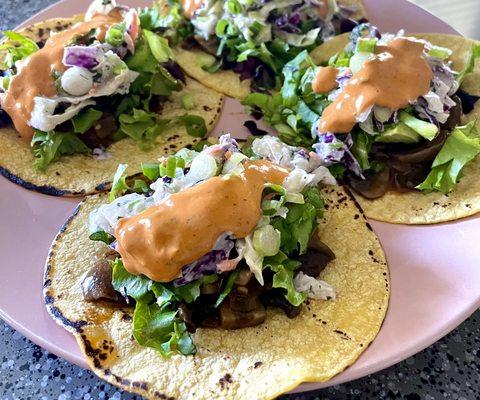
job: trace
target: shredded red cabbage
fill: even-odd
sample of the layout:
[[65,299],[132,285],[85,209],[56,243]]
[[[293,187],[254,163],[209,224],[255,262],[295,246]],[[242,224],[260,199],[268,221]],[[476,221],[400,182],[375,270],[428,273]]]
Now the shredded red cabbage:
[[62,63],[66,66],[74,66],[81,67],[89,69],[96,67],[99,63],[97,59],[98,54],[98,50],[96,47],[78,46],[71,46],[65,48],[64,55]]

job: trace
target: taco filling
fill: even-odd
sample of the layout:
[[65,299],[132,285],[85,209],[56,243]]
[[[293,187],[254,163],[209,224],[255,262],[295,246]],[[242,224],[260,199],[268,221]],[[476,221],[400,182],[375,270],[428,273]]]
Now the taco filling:
[[156,139],[170,124],[180,122],[186,125],[189,132],[197,136],[204,136],[206,129],[202,118],[186,114],[170,119],[161,119],[159,115],[165,102],[173,92],[182,90],[186,79],[173,58],[167,40],[143,27],[135,9],[116,5],[114,1],[96,1],[92,3],[83,20],[66,29],[51,35],[45,42],[38,43],[14,31],[5,32],[6,40],[0,47],[4,54],[0,82],[0,127],[12,124],[25,142],[30,143],[35,156],[35,166],[43,171],[61,156],[79,153],[90,154],[100,159],[108,156],[105,150],[111,143],[130,136],[143,150],[153,147]]
[[254,141],[250,149],[242,153],[237,142],[225,134],[217,144],[205,148],[200,152],[184,149],[156,164],[143,164],[144,178],[129,188],[122,174],[124,166],[119,167],[110,196],[111,203],[100,206],[90,214],[89,223],[90,239],[103,241],[112,248],[83,278],[82,286],[85,301],[107,300],[135,305],[133,320],[133,336],[139,344],[157,349],[166,356],[174,352],[191,355],[196,350],[190,334],[199,327],[237,329],[259,325],[266,320],[266,307],[281,308],[290,319],[299,314],[303,303],[309,298],[320,300],[335,299],[335,289],[327,283],[316,279],[322,270],[335,256],[328,246],[313,237],[325,207],[317,186],[321,182],[333,185],[335,180],[315,153],[285,145],[276,138],[268,136]]
[[473,69],[480,52],[478,43],[473,45],[469,61],[463,72],[453,71],[449,59],[453,52],[448,48],[436,46],[428,41],[405,36],[402,31],[396,34],[380,34],[378,29],[368,24],[362,24],[353,30],[347,45],[323,66],[316,66],[307,52],[302,53],[284,67],[285,82],[281,91],[272,99],[260,94],[252,94],[244,101],[251,111],[258,112],[277,129],[282,140],[290,144],[312,146],[334,175],[347,183],[359,194],[368,199],[380,198],[390,191],[428,193],[437,191],[446,194],[452,191],[460,180],[465,166],[472,162],[480,152],[480,133],[473,122],[461,125],[463,114],[471,111],[477,97],[471,96],[459,89],[463,80]]
[[[175,0],[168,3],[166,7],[153,15],[144,14],[144,18],[149,20],[152,26],[165,31],[165,35],[185,50],[202,50],[195,62],[205,71],[211,73],[223,70],[232,70],[238,74],[241,80],[250,79],[255,89],[273,89],[279,81],[278,77],[284,64],[305,49],[310,50],[339,33],[351,31],[358,23],[356,19],[361,8],[360,4],[348,6],[339,5],[335,0],[232,1],[210,0]],[[222,91],[221,85],[217,88]]]

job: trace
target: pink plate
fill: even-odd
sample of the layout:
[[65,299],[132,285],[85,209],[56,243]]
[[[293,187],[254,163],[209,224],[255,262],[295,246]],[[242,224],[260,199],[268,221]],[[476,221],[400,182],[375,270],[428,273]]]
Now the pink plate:
[[[433,226],[408,227],[371,222],[386,251],[390,267],[392,293],[390,306],[383,326],[377,338],[354,365],[328,383],[320,384],[311,383],[300,386],[297,391],[310,390],[352,380],[380,370],[398,362],[425,348],[452,330],[480,306],[480,273],[478,266],[480,251],[477,238],[480,234],[480,218],[471,218],[461,221]],[[2,282],[0,293],[0,317],[34,342],[54,353],[82,367],[87,367],[72,336],[54,323],[44,308],[41,286],[44,262],[52,239],[63,222],[73,210],[78,200],[50,197],[30,192],[0,177],[0,274]],[[371,20],[383,30],[395,31],[402,28],[409,32],[431,32],[456,33],[453,29],[429,13],[405,0],[365,0]],[[245,118],[239,103],[228,99],[221,119],[215,133],[232,130],[238,134]],[[64,0],[38,14],[26,23],[59,16],[67,16],[84,11],[86,1]]]

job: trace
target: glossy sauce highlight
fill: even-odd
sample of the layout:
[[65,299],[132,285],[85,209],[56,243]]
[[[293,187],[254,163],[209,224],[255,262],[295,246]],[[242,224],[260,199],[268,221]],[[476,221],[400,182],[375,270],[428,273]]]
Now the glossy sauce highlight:
[[361,69],[354,75],[345,86],[341,94],[324,110],[318,127],[319,133],[349,133],[358,121],[358,117],[376,105],[388,108],[394,111],[405,107],[429,91],[433,74],[424,54],[424,43],[416,39],[402,37],[392,40],[387,46],[377,46],[375,50],[376,55],[365,62]]
[[125,268],[134,275],[142,274],[155,281],[169,282],[179,277],[183,267],[197,260],[211,250],[222,233],[231,233],[237,238],[244,238],[250,234],[262,216],[261,209],[262,193],[266,183],[282,184],[289,171],[267,161],[246,161],[243,173],[237,176],[214,177],[202,183],[172,195],[159,205],[153,206],[136,216],[120,219],[115,227],[115,235]]

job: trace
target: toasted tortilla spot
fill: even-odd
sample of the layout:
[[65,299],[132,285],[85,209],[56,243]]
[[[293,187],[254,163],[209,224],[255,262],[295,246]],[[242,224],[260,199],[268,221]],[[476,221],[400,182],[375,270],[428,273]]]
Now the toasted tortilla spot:
[[[392,191],[387,193],[379,199],[371,200],[365,198],[358,194],[354,193],[355,197],[368,218],[391,223],[404,224],[432,224],[455,220],[473,215],[480,212],[480,157],[478,157],[465,168],[463,176],[452,192],[446,195],[440,192],[434,192],[425,194],[419,191],[413,191],[402,193]],[[476,41],[459,36],[440,34],[412,34],[417,38],[427,40],[435,45],[450,48],[453,52],[451,58],[453,70],[460,71],[464,69],[469,58],[471,46]],[[312,51],[311,55],[315,63],[320,64],[326,63],[331,56],[342,50],[348,41],[348,33],[335,38]],[[461,88],[470,94],[480,96],[480,62],[476,62],[475,72],[465,78]],[[463,117],[462,124],[473,120],[477,120],[480,116],[480,102],[476,102],[475,109]]]
[[[331,187],[321,191],[329,208],[320,222],[319,237],[336,253],[336,259],[327,266],[320,277],[334,286],[337,292],[337,301],[321,301],[309,300],[298,317],[289,320],[280,310],[269,309],[265,323],[260,326],[232,331],[213,329],[199,329],[193,337],[198,353],[193,356],[176,355],[166,359],[153,349],[140,346],[132,338],[132,325],[124,315],[132,316],[133,309],[115,307],[107,303],[88,303],[83,301],[80,282],[82,277],[93,265],[95,257],[107,251],[107,246],[89,240],[87,222],[89,213],[100,204],[106,202],[106,195],[98,195],[87,198],[79,207],[78,214],[69,219],[64,230],[58,234],[51,248],[44,280],[51,282],[45,290],[45,295],[52,299],[45,304],[56,321],[75,336],[92,370],[103,379],[121,388],[141,395],[148,399],[165,398],[192,398],[227,399],[240,398],[273,398],[307,381],[319,382],[328,380],[353,363],[377,335],[388,307],[389,289],[385,285],[388,271],[384,253],[375,234],[366,227],[365,218],[351,196],[342,187]],[[115,348],[116,357],[99,358],[105,341]],[[72,326],[79,321],[86,321],[79,332]],[[61,317],[52,311],[54,307],[61,312]],[[132,382],[144,382],[143,387]],[[379,261],[372,263],[372,256]]]
[[[39,172],[33,167],[34,157],[30,145],[21,140],[14,128],[0,128],[0,174],[11,181],[28,189],[55,196],[83,196],[109,190],[112,178],[119,164],[126,163],[130,165],[128,172],[129,176],[133,176],[141,172],[140,162],[154,162],[163,155],[170,154],[174,149],[197,143],[201,139],[191,137],[183,126],[177,125],[169,128],[158,138],[154,149],[147,151],[141,150],[133,140],[128,137],[113,144],[106,149],[111,157],[101,160],[95,159],[91,156],[79,154],[63,157],[58,161],[51,164],[45,172]],[[182,104],[182,97],[186,94],[191,94],[194,106],[188,113],[203,117],[208,131],[213,129],[219,117],[223,103],[223,95],[189,78],[185,87],[181,92],[174,92],[167,102],[163,105],[162,117],[169,118],[187,113]],[[82,16],[77,16],[72,19],[54,19],[39,23],[19,31],[35,41],[42,41],[49,31],[56,31],[81,20]],[[209,107],[208,112],[203,107]],[[170,149],[167,144],[171,145]]]

